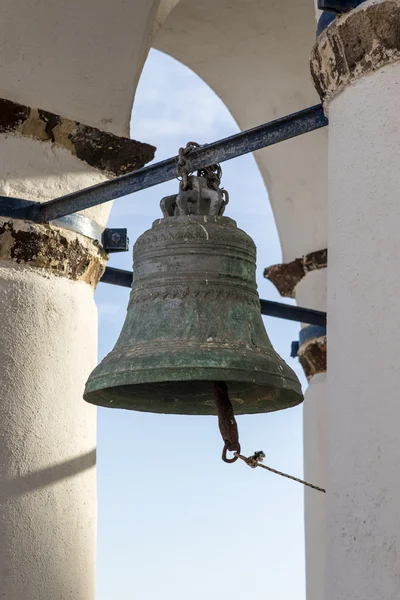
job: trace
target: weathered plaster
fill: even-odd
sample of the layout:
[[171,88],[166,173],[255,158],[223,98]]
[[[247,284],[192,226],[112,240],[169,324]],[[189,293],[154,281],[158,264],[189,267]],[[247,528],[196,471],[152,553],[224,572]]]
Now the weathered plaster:
[[289,263],[274,265],[267,267],[264,271],[264,277],[271,281],[276,287],[282,296],[294,298],[295,296],[296,287],[307,274],[313,271],[327,268],[327,250],[325,249],[310,253]]
[[0,99],[0,134],[10,133],[34,138],[38,140],[51,142],[70,151],[75,156],[92,167],[111,175],[121,175],[140,168],[153,159],[155,150],[153,146],[124,137],[120,137],[46,111],[39,109],[27,107],[5,99]]
[[311,71],[315,86],[322,100],[327,101],[347,86],[369,73],[400,60],[400,0],[386,0],[378,2],[371,0],[362,4],[356,9],[338,18],[320,35],[312,53],[311,62]]
[[39,225],[17,220],[6,220],[0,217],[0,261],[11,261],[20,265],[24,264],[28,267],[52,272],[77,281],[83,281],[95,288],[104,271],[108,256],[99,248],[98,244],[91,241],[83,236],[48,225]]
[[325,335],[321,337],[315,338],[306,342],[300,346],[298,354],[299,359],[308,380],[310,380],[315,375],[326,372],[327,368],[327,339]]

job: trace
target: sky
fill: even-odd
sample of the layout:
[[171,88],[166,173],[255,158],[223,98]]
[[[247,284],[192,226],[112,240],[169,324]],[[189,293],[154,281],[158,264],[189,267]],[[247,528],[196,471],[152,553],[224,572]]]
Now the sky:
[[[249,469],[241,460],[229,466],[220,460],[222,445],[216,417],[169,416],[99,408],[98,416],[98,600],[276,600],[305,600],[303,486],[260,469]],[[146,63],[136,95],[131,125],[131,137],[157,146],[156,162],[172,156],[190,140],[205,144],[238,132],[238,127],[223,103],[199,77],[175,60],[153,49]],[[260,298],[288,302],[281,298],[272,284],[263,278],[264,267],[281,262],[280,244],[266,189],[253,156],[245,156],[223,164],[223,185],[230,193],[230,202],[225,213],[254,239],[258,254],[257,278]],[[302,427],[302,406],[275,413],[237,417],[242,451],[246,456],[262,449],[266,455],[265,464],[299,477],[303,474]],[[159,202],[162,197],[176,192],[178,183],[173,181],[118,200],[114,203],[108,227],[127,227],[131,245],[160,215]],[[101,283],[95,292],[99,314],[99,361],[111,351],[125,319],[129,290]],[[304,387],[306,383],[298,360],[290,358],[291,342],[298,339],[299,324],[271,318],[263,318],[273,346],[297,373]],[[109,266],[132,270],[132,251],[111,256]]]

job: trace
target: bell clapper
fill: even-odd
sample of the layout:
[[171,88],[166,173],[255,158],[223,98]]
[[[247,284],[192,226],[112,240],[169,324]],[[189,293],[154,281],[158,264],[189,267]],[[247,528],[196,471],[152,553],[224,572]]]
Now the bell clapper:
[[[228,388],[225,382],[213,382],[214,397],[217,411],[219,428],[224,442],[224,446],[222,454],[222,460],[227,463],[233,463],[237,461],[239,457],[240,451],[239,436],[237,424],[235,419],[233,407],[228,394]],[[228,451],[236,453],[231,459],[226,456]]]
[[[224,444],[222,455],[222,460],[227,463],[231,464],[240,459],[253,469],[259,467],[278,475],[295,481],[322,493],[326,493],[326,490],[315,485],[262,464],[266,454],[262,451],[255,452],[252,456],[248,457],[241,455],[241,449],[239,441],[239,434],[232,404],[229,397],[228,388],[226,382],[213,382],[213,388],[219,427]],[[231,459],[227,457],[227,451],[235,453]]]

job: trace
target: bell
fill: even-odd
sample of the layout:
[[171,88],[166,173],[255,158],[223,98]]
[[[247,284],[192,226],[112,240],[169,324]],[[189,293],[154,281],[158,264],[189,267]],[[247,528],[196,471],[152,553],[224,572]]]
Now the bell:
[[188,179],[189,188],[161,201],[163,217],[154,222],[152,228],[139,237],[134,247],[134,265],[132,289],[125,323],[114,349],[97,367],[89,377],[83,398],[90,403],[100,406],[158,413],[197,415],[216,414],[212,382],[222,381],[227,384],[235,414],[263,413],[295,406],[303,400],[301,387],[296,375],[273,349],[262,320],[255,276],[256,268],[256,248],[251,238],[236,226],[235,221],[223,215],[226,202],[223,190],[210,188],[205,176],[193,176]]

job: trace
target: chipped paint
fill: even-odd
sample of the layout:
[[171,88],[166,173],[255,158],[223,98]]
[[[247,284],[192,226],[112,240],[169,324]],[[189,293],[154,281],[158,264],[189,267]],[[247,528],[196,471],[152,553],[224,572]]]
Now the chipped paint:
[[298,353],[298,357],[308,381],[310,381],[313,376],[327,371],[327,336],[322,336],[322,337],[311,339],[300,346]]
[[0,261],[12,261],[17,264],[37,269],[43,269],[76,281],[83,281],[95,288],[103,273],[108,257],[95,242],[77,234],[48,225],[38,225],[17,220],[10,220],[0,219]]
[[379,69],[384,66],[400,60],[400,0],[385,0],[385,2],[361,5],[355,10],[335,19],[319,38],[313,49],[311,59],[311,72],[316,89],[324,103],[337,94],[346,86],[366,74]]
[[66,149],[79,159],[96,169],[110,175],[122,175],[136,170],[142,167],[154,158],[155,150],[154,146],[124,137],[118,136],[41,109],[26,107],[6,99],[0,99],[0,132],[29,137],[45,142],[49,142]]
[[289,263],[279,264],[268,267],[264,270],[264,277],[272,282],[278,290],[281,295],[287,297],[294,298],[296,287],[301,280],[310,272],[327,267],[327,249],[323,249],[308,254]]

